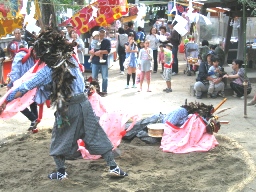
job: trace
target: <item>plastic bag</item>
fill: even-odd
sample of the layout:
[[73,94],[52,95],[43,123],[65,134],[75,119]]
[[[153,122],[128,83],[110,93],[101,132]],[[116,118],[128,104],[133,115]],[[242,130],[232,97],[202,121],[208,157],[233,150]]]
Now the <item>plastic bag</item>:
[[130,56],[126,58],[123,64],[124,68],[127,69],[129,67],[130,61]]

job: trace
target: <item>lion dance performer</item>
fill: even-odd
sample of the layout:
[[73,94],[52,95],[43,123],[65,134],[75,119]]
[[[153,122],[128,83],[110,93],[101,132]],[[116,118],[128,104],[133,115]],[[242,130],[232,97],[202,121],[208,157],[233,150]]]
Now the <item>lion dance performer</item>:
[[50,97],[52,105],[56,106],[55,121],[53,129],[50,150],[50,154],[53,158],[57,167],[57,171],[48,175],[48,179],[56,179],[61,180],[67,178],[67,175],[65,167],[65,159],[76,156],[78,152],[77,140],[82,139],[90,153],[94,155],[101,155],[105,160],[110,168],[109,173],[112,176],[116,176],[121,177],[128,176],[127,172],[122,171],[116,163],[113,156],[112,149],[113,147],[106,134],[97,120],[90,103],[85,95],[85,88],[84,79],[76,59],[72,56],[73,52],[74,43],[68,43],[63,35],[51,29],[48,29],[40,34],[34,44],[34,49],[38,58],[42,64],[46,64],[32,79],[23,83],[9,94],[5,102],[0,108],[0,113],[4,110],[7,103],[26,94],[26,92],[36,87],[46,86],[51,85],[50,91],[51,93]]

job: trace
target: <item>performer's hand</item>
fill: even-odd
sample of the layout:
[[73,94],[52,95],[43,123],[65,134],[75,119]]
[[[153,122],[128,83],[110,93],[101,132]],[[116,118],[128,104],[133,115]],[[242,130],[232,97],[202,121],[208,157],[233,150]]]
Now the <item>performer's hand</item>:
[[0,115],[1,115],[3,111],[4,111],[6,107],[6,103],[4,102],[0,107]]

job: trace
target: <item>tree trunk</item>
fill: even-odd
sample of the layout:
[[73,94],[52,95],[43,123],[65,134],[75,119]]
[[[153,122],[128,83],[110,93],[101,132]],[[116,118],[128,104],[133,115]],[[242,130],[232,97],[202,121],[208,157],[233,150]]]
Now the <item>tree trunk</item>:
[[[237,58],[241,59],[245,61],[246,57],[245,56],[244,50],[246,45],[245,46],[244,39],[245,37],[246,39],[244,32],[245,32],[246,24],[246,22],[245,24],[243,18],[240,18],[240,27],[238,29],[238,47]],[[246,19],[245,22],[247,21]]]
[[[56,28],[57,26],[55,10],[51,0],[42,0],[41,3],[42,1],[41,8],[42,18],[42,22],[45,27],[50,25],[52,28]],[[50,22],[50,18],[51,16],[51,20]]]

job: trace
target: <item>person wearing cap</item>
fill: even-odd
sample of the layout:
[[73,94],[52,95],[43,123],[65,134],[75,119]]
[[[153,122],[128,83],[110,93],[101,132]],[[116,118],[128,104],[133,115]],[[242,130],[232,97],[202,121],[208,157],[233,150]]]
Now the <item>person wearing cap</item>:
[[[100,50],[101,43],[99,39],[100,39],[99,33],[100,35],[99,31],[94,31],[92,34],[92,40],[90,45],[91,49],[92,50],[96,50],[94,51]],[[99,62],[101,63],[105,63],[107,61],[103,59],[103,55],[102,54],[99,56],[100,58]],[[90,64],[92,61],[92,59],[94,55],[90,55],[90,57],[88,61]]]
[[181,42],[182,37],[180,35],[173,27],[177,24],[177,21],[175,21],[170,25],[168,25],[168,26],[170,30],[170,36],[168,38],[169,42],[171,43],[173,47],[172,48],[173,59],[174,59],[172,70],[172,75],[174,75],[178,74],[178,48]]
[[212,62],[211,58],[214,56],[214,52],[213,51],[209,51],[206,57],[207,59],[207,61],[205,62],[203,61],[200,63],[198,76],[196,79],[196,83],[194,84],[194,88],[197,100],[198,99],[202,99],[202,96],[203,92],[207,92],[209,87],[209,81],[214,81],[215,87],[214,91],[213,92],[214,95],[217,95],[218,92],[222,91],[222,87],[221,84],[218,84],[222,81],[222,77],[221,77],[214,79],[208,74],[208,71],[211,66],[212,66]]
[[[100,49],[101,50],[95,50],[97,51],[91,49],[89,53],[94,55],[94,56],[91,63],[92,65],[92,77],[94,80],[98,80],[98,76],[100,70],[101,71],[102,79],[102,87],[101,85],[102,91],[102,96],[106,96],[107,95],[108,81],[108,54],[110,53],[111,49],[111,44],[110,40],[105,37],[106,35],[106,31],[104,27],[100,27],[98,31],[99,31],[99,38],[101,42]],[[103,55],[103,59],[107,61],[103,63],[100,63],[100,55]]]
[[71,23],[68,23],[66,26],[67,31],[66,35],[66,39],[69,39],[67,40],[71,39],[71,36],[69,34],[72,29],[73,31],[73,27]]

